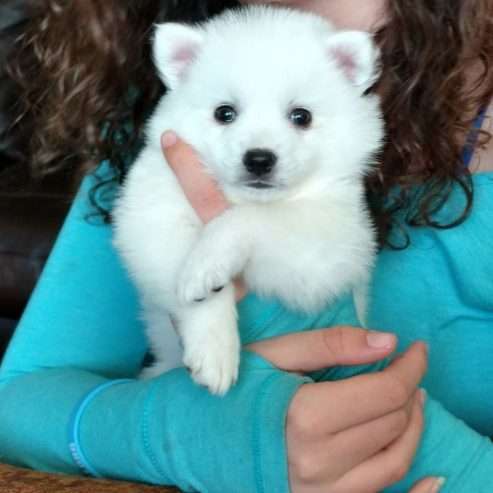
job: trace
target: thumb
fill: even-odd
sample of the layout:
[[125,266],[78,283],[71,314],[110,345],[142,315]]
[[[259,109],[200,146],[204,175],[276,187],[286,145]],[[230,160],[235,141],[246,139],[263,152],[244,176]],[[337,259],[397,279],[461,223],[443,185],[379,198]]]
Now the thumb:
[[279,368],[286,371],[306,372],[318,370],[333,366],[367,364],[383,359],[394,351],[396,347],[397,339],[395,335],[389,333],[369,331],[363,329],[345,326],[336,327],[295,333],[264,340],[251,344],[246,348],[257,353]]

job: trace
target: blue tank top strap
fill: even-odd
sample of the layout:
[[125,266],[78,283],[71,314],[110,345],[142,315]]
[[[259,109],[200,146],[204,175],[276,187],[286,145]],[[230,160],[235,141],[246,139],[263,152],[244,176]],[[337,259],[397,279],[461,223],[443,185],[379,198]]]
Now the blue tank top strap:
[[472,159],[478,138],[479,132],[482,127],[486,114],[486,108],[483,108],[478,114],[468,135],[463,150],[462,156],[462,160],[464,167],[468,168]]

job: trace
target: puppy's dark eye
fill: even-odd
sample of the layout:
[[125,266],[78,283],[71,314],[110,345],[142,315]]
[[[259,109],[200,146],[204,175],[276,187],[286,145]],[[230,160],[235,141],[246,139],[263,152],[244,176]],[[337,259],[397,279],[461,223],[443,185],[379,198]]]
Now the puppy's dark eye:
[[312,115],[310,111],[304,108],[295,108],[290,112],[289,117],[292,123],[297,127],[305,129],[309,127],[312,121]]
[[215,120],[220,123],[225,124],[229,124],[235,121],[237,117],[237,111],[233,106],[229,105],[221,105],[215,109],[214,116]]

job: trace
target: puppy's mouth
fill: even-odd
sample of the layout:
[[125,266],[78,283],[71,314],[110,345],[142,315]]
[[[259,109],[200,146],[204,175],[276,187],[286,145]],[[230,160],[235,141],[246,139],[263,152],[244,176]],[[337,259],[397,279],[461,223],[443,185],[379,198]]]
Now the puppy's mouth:
[[252,180],[245,182],[244,185],[250,188],[261,189],[269,189],[274,188],[274,185],[270,182],[262,180]]

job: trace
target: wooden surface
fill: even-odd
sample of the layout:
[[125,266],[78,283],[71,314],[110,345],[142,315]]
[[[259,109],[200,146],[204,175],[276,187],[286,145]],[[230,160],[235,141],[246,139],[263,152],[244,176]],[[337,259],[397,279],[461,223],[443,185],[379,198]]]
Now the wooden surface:
[[50,474],[42,473],[26,469],[17,468],[4,464],[0,464],[0,493],[114,493],[179,493],[178,489],[166,487],[160,487],[150,486],[138,483],[133,483],[109,480],[97,480],[90,478],[57,474]]

